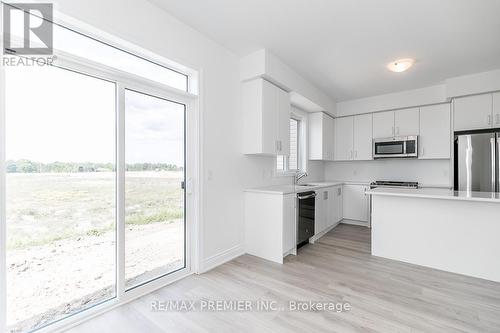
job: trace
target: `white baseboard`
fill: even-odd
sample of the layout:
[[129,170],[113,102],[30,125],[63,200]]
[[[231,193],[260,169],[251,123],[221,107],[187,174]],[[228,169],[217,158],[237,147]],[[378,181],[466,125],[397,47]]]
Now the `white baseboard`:
[[333,225],[321,232],[315,235],[309,239],[310,243],[313,243],[322,237],[327,233],[333,229],[341,223],[339,222],[337,222],[337,223]]
[[235,258],[245,254],[245,249],[244,244],[240,244],[233,247],[215,255],[203,260],[202,266],[200,270],[199,269],[199,274],[204,273]]
[[369,227],[369,225],[367,221],[362,221],[346,219],[343,219],[340,223],[352,225],[362,226]]

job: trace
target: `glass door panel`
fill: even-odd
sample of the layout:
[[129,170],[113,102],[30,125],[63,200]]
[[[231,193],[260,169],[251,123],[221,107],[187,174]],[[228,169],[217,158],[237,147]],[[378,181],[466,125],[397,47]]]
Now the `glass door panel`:
[[115,243],[116,236],[115,225],[115,84],[104,80],[51,66],[37,67],[6,67],[6,155],[7,159],[6,182],[7,256],[7,325],[10,331],[26,331],[38,328],[115,296]]
[[125,282],[127,290],[185,267],[185,194],[183,188],[185,177],[185,105],[130,90],[125,90],[125,218]]

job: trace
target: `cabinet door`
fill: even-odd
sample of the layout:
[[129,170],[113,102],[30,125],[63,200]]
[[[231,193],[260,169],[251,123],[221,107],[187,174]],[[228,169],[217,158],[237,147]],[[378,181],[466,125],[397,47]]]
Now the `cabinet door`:
[[277,139],[279,143],[278,146],[278,155],[290,155],[290,118],[291,106],[289,93],[275,86],[276,91],[277,113],[277,122],[278,130],[277,128],[278,137]]
[[319,189],[317,192],[317,195],[315,199],[315,234],[317,234],[321,232],[325,229],[327,216],[327,201],[325,198],[325,196],[329,195],[324,192],[329,193],[323,189]]
[[324,122],[325,122],[323,138],[324,156],[324,160],[330,161],[334,161],[335,143],[335,120],[331,117],[325,114],[324,118]]
[[492,106],[492,94],[486,94],[484,95],[479,95],[460,98],[454,100],[454,131],[480,129],[491,128],[493,123]]
[[343,218],[343,186],[337,186],[336,189],[335,193],[336,195],[336,205],[337,209],[336,218],[336,222],[340,222]]
[[450,104],[442,104],[423,107],[420,108],[420,126],[419,149],[419,159],[446,159],[450,158],[451,146],[451,117]]
[[493,127],[498,128],[500,128],[500,93],[494,93],[493,96],[493,123],[494,123]]
[[366,187],[361,185],[343,185],[343,218],[346,219],[359,221],[364,222],[368,222],[368,197],[365,193]]
[[385,138],[394,136],[394,111],[388,111],[386,112],[379,112],[373,114],[373,138]]
[[395,111],[395,136],[399,136],[418,135],[419,133],[419,108],[413,108],[409,109],[406,109]]
[[283,253],[287,252],[296,247],[296,242],[297,238],[296,233],[297,228],[296,223],[296,196],[297,195],[293,194],[283,196]]
[[372,114],[367,114],[365,115],[359,115],[354,117],[354,129],[353,133],[354,159],[357,160],[372,160]]
[[275,155],[279,152],[278,133],[277,98],[277,87],[266,81],[261,79],[262,89],[262,97],[261,101],[262,105],[262,117],[261,121],[262,131],[262,149],[264,154],[271,154]]
[[336,124],[335,137],[335,160],[344,161],[353,159],[353,117],[344,117],[342,118],[337,118],[335,124]]
[[324,146],[323,141],[324,124],[323,123],[323,112],[316,112],[308,114],[308,133],[309,155],[309,160],[323,160],[323,153],[324,155],[323,146]]

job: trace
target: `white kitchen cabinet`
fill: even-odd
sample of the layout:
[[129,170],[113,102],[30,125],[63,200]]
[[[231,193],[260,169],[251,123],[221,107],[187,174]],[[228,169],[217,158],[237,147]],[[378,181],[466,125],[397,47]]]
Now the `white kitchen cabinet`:
[[343,216],[343,187],[341,185],[333,187],[332,194],[333,199],[332,202],[332,207],[333,211],[332,216],[332,220],[331,224],[333,224],[333,225],[338,223],[342,220]]
[[387,111],[385,112],[378,112],[373,114],[373,138],[386,138],[394,136],[394,111]]
[[282,249],[283,254],[288,253],[296,248],[297,237],[296,216],[297,216],[296,211],[297,207],[296,206],[297,200],[295,194],[291,194],[283,196],[283,251]]
[[343,185],[343,219],[354,220],[354,221],[367,223],[369,214],[369,197],[364,192],[369,188],[364,185]]
[[456,131],[480,129],[492,128],[494,123],[493,118],[493,98],[492,94],[482,94],[484,95],[467,96],[469,97],[458,98],[454,100],[454,130]]
[[338,224],[342,218],[342,185],[323,188],[316,190],[317,194],[315,204],[315,235],[321,234]]
[[274,86],[277,96],[278,124],[278,128],[277,139],[279,147],[278,154],[281,155],[290,155],[290,127],[291,105],[290,97],[289,93],[275,86]]
[[420,108],[420,126],[419,149],[419,159],[449,159],[451,151],[451,115],[450,104],[440,104]]
[[394,111],[377,112],[373,114],[373,138],[387,138],[397,136],[419,135],[419,108],[411,108],[409,109],[405,109]]
[[291,106],[289,94],[283,90],[264,79],[259,78],[242,83],[242,107],[243,129],[243,154],[270,155],[289,155],[289,123]]
[[360,115],[354,116],[353,131],[353,151],[354,149],[353,158],[355,160],[372,160],[372,114],[366,114],[364,115]]
[[412,108],[406,109],[398,110],[394,112],[394,130],[395,136],[400,136],[419,135],[419,108]]
[[250,254],[278,263],[283,263],[283,256],[289,253],[293,253],[296,247],[296,232],[297,228],[296,215],[296,193],[283,195],[281,194],[267,193],[245,192],[245,251]]
[[323,188],[316,190],[315,207],[315,234],[320,233],[326,229],[328,222],[327,222],[329,211],[329,198],[330,196],[328,188]]
[[496,128],[500,128],[500,92],[493,94],[493,123],[494,123],[493,127]]
[[334,160],[335,136],[335,120],[330,116],[322,112],[317,112],[309,114],[309,160],[321,160],[330,161]]
[[337,118],[335,122],[335,160],[340,161],[352,160],[354,147],[353,146],[354,124],[353,117],[344,117],[340,118]]

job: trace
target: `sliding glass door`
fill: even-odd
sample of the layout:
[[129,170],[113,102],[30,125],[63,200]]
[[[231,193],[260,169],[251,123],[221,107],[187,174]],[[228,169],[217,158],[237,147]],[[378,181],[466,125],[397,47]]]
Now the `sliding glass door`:
[[185,196],[184,192],[185,174],[185,105],[139,92],[126,89],[125,94],[125,210],[125,281],[126,289],[130,289],[149,281],[185,267]]
[[46,66],[37,68],[26,67],[6,68],[6,164],[7,306],[7,325],[10,331],[23,331],[39,327],[114,297],[116,293],[116,259],[116,193],[115,134],[116,90],[115,83],[61,68]]

